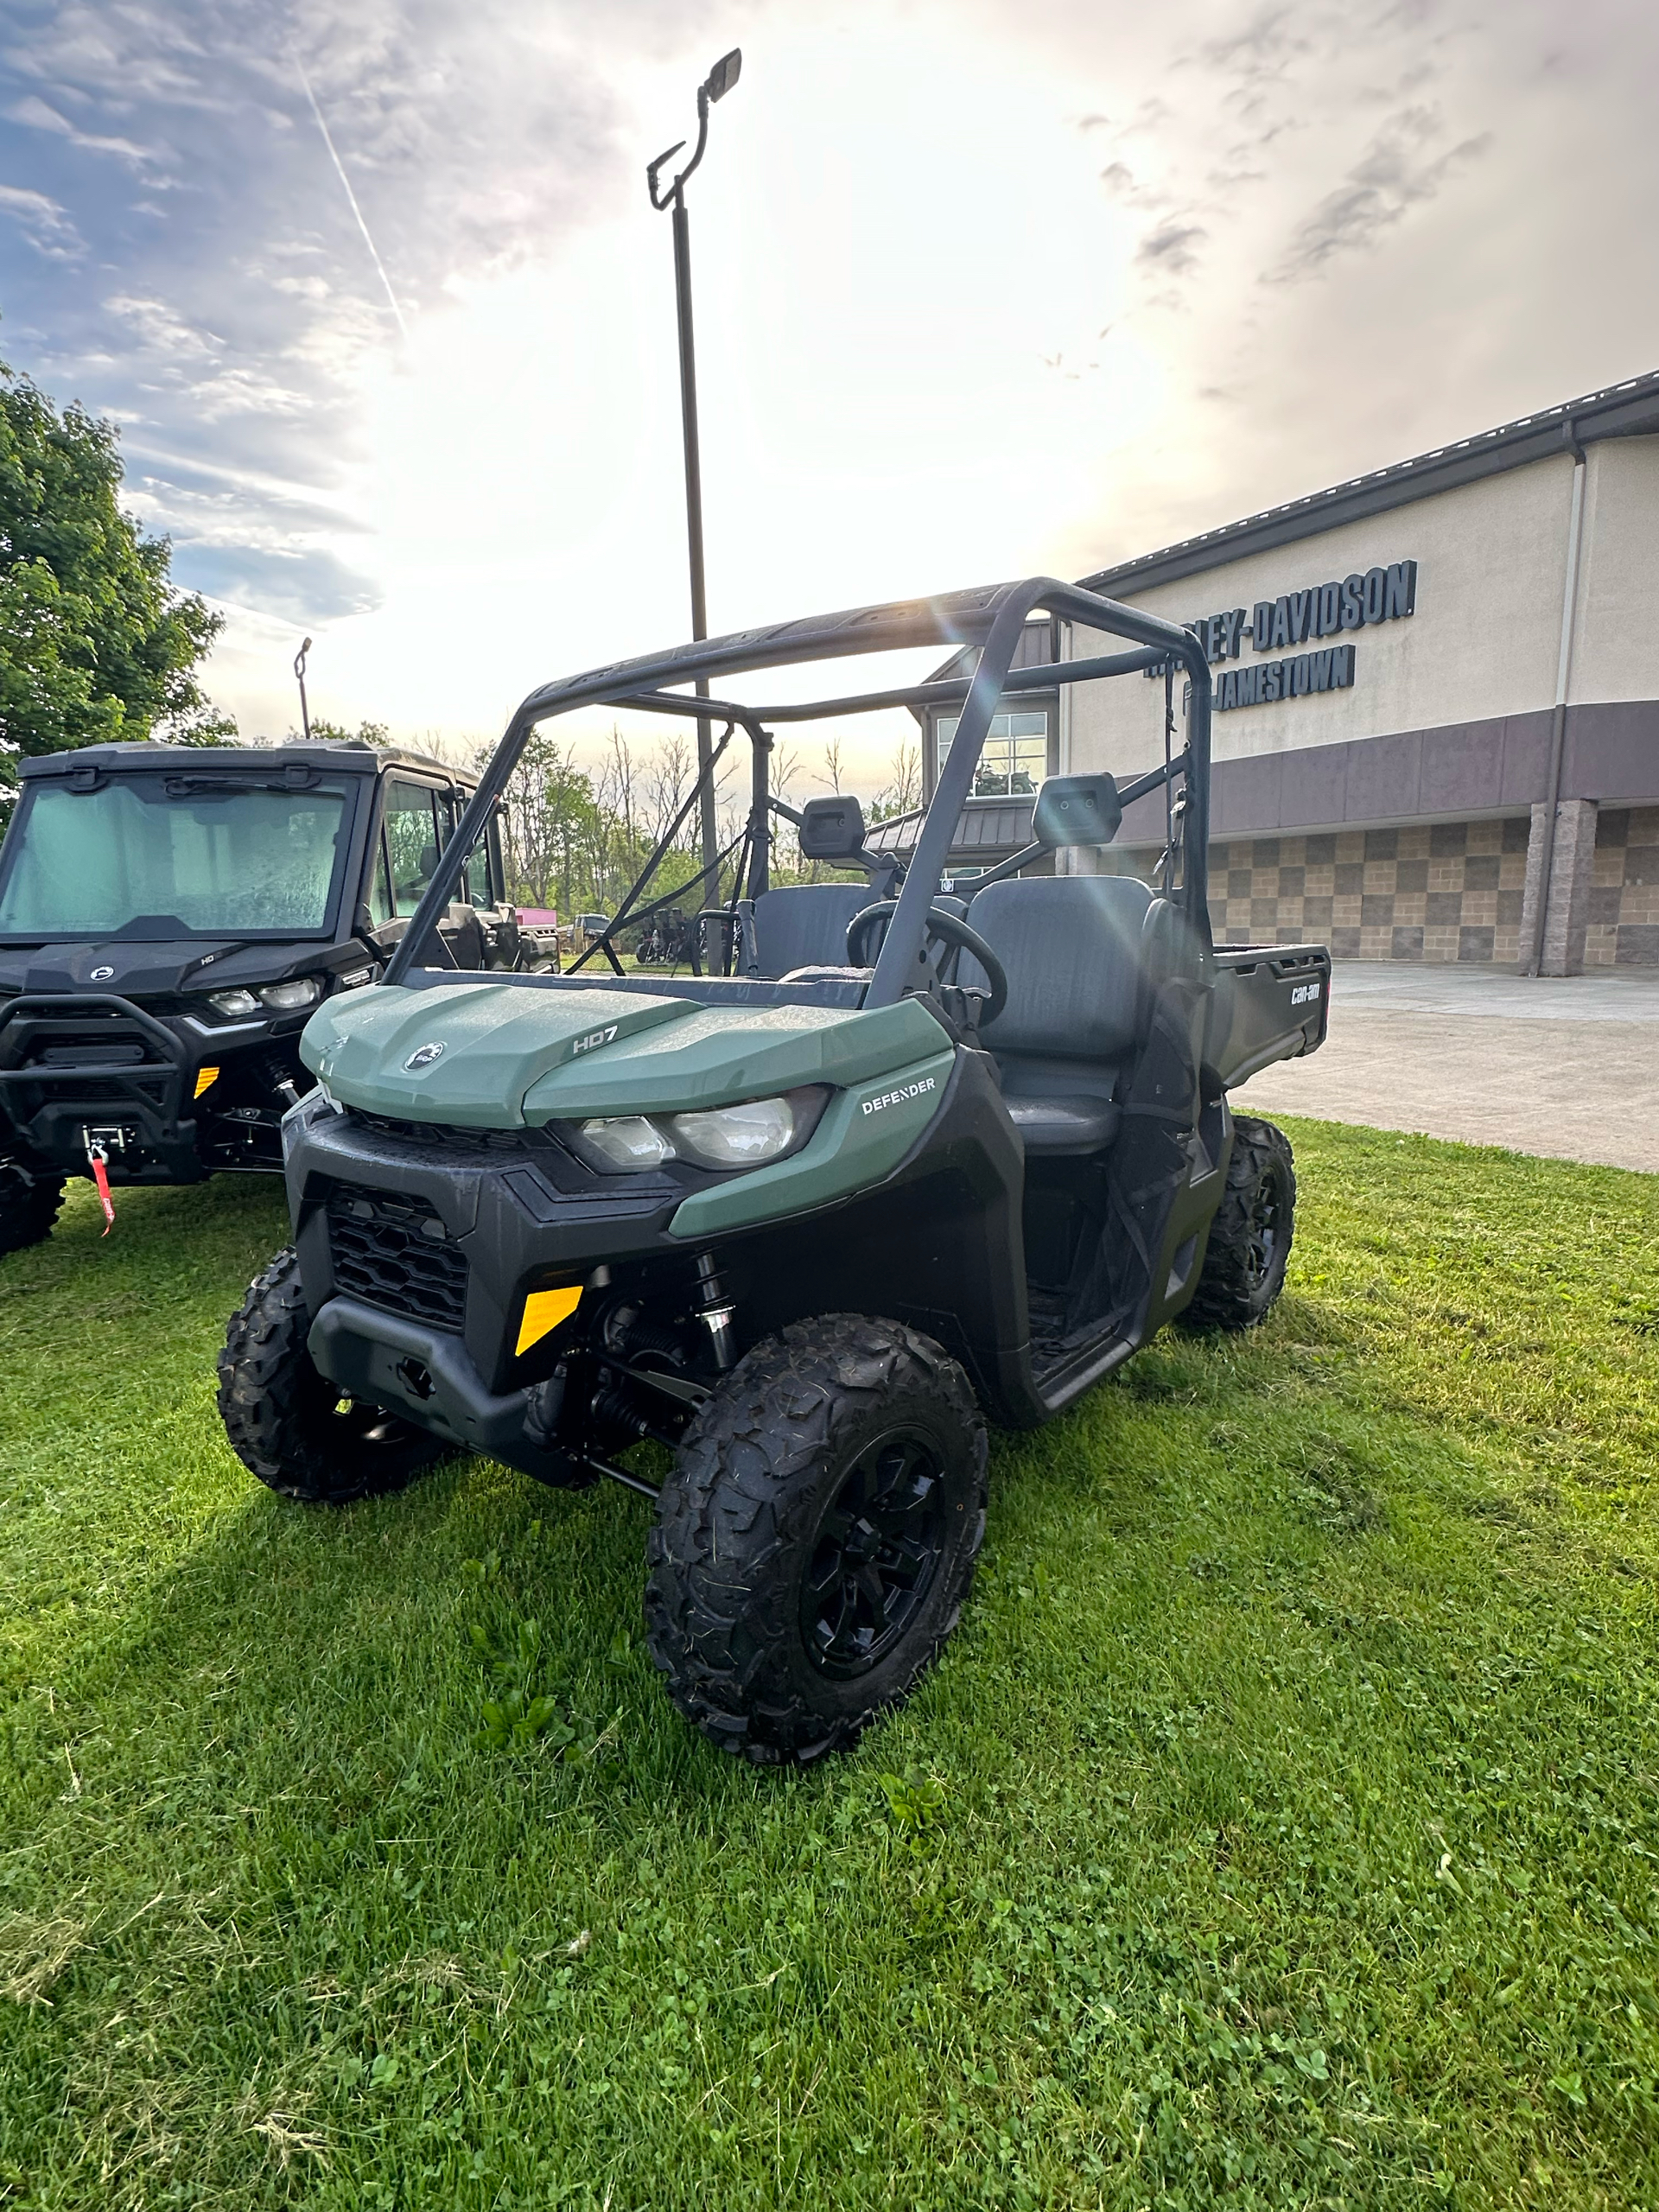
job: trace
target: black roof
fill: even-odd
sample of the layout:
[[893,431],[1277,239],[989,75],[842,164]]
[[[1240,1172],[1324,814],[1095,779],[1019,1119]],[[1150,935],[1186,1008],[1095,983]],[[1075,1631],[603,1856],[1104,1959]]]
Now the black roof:
[[1606,438],[1659,433],[1659,372],[1651,372],[1442,447],[1079,579],[1083,588],[1111,597],[1131,588],[1141,590],[1205,571],[1228,561],[1290,543],[1345,523],[1399,508],[1420,499]]
[[17,765],[22,778],[65,774],[83,765],[115,769],[195,770],[278,769],[288,764],[306,765],[334,772],[374,773],[382,764],[416,768],[471,787],[476,778],[431,756],[398,747],[377,748],[320,741],[300,741],[270,746],[189,746],[152,741],[101,744],[23,759]]
[[[1007,798],[969,798],[960,814],[950,849],[950,859],[969,858],[988,862],[1023,848],[1032,841],[1033,796]],[[925,811],[921,810],[870,825],[866,840],[868,849],[906,857],[913,849]]]

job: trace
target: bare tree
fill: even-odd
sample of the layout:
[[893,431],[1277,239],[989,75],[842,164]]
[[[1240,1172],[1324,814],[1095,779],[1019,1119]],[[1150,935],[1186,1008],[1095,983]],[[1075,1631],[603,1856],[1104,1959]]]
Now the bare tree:
[[839,734],[825,741],[823,748],[825,768],[834,795],[840,796],[842,791],[842,740]]
[[677,731],[660,743],[646,785],[646,802],[652,816],[651,840],[653,845],[663,838],[683,803],[692,783],[694,773],[690,747],[684,735]]
[[599,783],[600,804],[618,818],[626,846],[632,851],[636,839],[636,769],[632,749],[626,736],[613,723],[610,734],[605,760]]
[[919,748],[916,741],[901,736],[897,741],[890,762],[890,780],[877,792],[871,806],[872,818],[881,819],[912,811],[921,804],[921,781]]

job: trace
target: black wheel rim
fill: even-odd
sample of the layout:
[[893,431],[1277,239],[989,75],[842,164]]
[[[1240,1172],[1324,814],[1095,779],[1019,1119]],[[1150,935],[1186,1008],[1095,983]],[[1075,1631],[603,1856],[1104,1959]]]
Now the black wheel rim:
[[1245,1265],[1249,1288],[1258,1290],[1269,1281],[1281,1252],[1283,1199],[1281,1177],[1270,1170],[1258,1182],[1251,1202],[1245,1250]]
[[845,1680],[867,1673],[900,1642],[917,1615],[938,1569],[944,1520],[941,1459],[934,1446],[916,1432],[893,1432],[868,1444],[851,1460],[818,1530],[802,1590],[799,1624],[811,1663],[824,1674]]

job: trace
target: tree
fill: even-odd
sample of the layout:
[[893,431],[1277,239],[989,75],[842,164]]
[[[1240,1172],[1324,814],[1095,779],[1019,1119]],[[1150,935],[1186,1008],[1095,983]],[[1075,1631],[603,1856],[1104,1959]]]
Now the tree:
[[175,590],[169,579],[170,542],[145,535],[117,501],[123,472],[113,426],[73,404],[60,413],[34,384],[0,363],[0,808],[9,803],[16,755],[35,756],[92,742],[148,739],[158,728],[175,741],[214,745],[235,735],[234,721],[214,712],[194,673],[223,624],[198,595]]
[[901,737],[895,743],[892,761],[892,780],[876,793],[867,818],[880,821],[911,812],[919,806],[922,798],[919,752],[916,741]]

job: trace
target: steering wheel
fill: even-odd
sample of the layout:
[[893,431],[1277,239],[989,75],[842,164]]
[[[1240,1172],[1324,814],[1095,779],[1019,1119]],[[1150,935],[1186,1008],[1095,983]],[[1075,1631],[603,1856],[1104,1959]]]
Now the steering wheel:
[[[991,988],[982,1020],[993,1022],[1007,1006],[1009,982],[999,958],[982,938],[958,917],[931,905],[926,912],[926,942],[938,942],[971,955],[983,969]],[[869,965],[863,954],[876,922],[891,918],[897,911],[898,899],[889,899],[876,902],[859,912],[848,925],[846,939],[848,957],[852,966]]]

